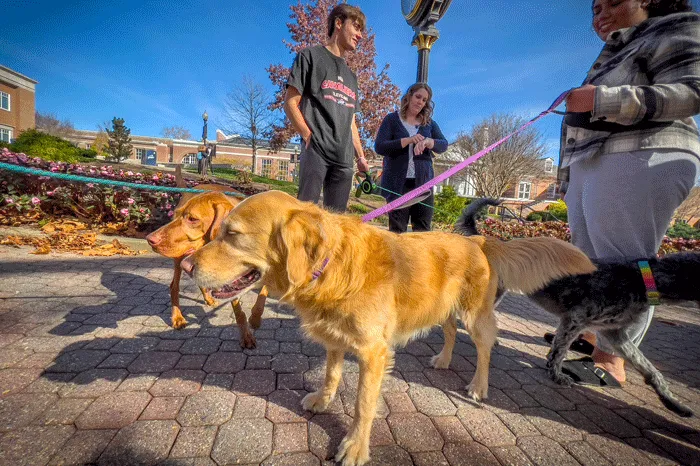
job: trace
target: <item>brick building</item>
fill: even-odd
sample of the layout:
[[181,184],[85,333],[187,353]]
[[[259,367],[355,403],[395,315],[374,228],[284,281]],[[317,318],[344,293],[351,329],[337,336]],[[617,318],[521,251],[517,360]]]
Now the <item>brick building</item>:
[[[202,141],[171,139],[156,137],[131,135],[134,150],[131,157],[127,162],[138,164],[145,164],[148,151],[155,151],[157,165],[181,164],[188,165],[197,165],[197,154],[202,148]],[[277,153],[273,153],[265,140],[257,150],[256,174],[270,178],[287,181],[293,181],[298,163],[299,144],[289,144]],[[214,166],[221,166],[250,171],[252,164],[252,148],[249,140],[238,136],[227,136],[217,129],[216,148],[216,155],[213,161]],[[69,139],[79,147],[90,148],[94,143],[99,133],[97,131],[77,130]]]
[[9,142],[17,136],[21,130],[35,128],[35,87],[38,82],[7,67],[0,65],[0,141]]
[[[550,204],[559,198],[557,184],[557,169],[552,158],[548,157],[540,160],[541,169],[537,175],[517,177],[514,183],[501,197],[502,205],[525,216],[531,212],[546,210]],[[452,186],[459,195],[465,197],[475,197],[479,195],[476,191],[474,184],[468,178],[456,177],[447,180],[442,184]],[[434,163],[436,175],[442,173],[463,160],[448,148],[448,151],[436,158]],[[437,186],[438,193],[442,186]]]

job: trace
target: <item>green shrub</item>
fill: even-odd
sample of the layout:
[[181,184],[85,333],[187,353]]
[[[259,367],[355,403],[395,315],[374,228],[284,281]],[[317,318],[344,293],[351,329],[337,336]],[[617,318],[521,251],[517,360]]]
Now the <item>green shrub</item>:
[[454,188],[450,186],[444,186],[441,192],[435,196],[435,210],[433,220],[437,223],[452,225],[458,220],[465,206],[469,204],[470,200],[458,196]]
[[15,153],[24,153],[33,157],[39,157],[46,160],[58,162],[75,163],[81,160],[85,153],[92,153],[92,150],[78,148],[68,141],[33,129],[22,131],[12,144],[8,148]]
[[558,200],[553,203],[548,207],[547,211],[559,220],[564,222],[568,222],[568,212],[567,207],[563,200]]
[[542,221],[544,216],[543,215],[541,212],[531,212],[531,213],[527,215],[526,220],[531,221]]
[[672,226],[670,227],[666,233],[668,237],[672,238],[695,239],[700,239],[700,229],[695,228],[684,222],[677,222]]

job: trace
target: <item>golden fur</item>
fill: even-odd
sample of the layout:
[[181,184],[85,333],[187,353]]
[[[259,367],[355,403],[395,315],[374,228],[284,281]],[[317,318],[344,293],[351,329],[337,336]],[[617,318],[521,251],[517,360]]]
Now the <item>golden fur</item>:
[[[177,329],[184,328],[187,323],[179,307],[179,286],[182,270],[180,264],[183,258],[205,245],[215,237],[224,218],[241,200],[226,196],[219,192],[196,194],[187,193],[183,195],[170,222],[147,236],[147,240],[155,252],[174,259],[174,273],[170,288],[172,309],[171,318],[172,326]],[[243,348],[254,348],[256,343],[238,299],[232,302],[234,313],[240,332],[240,343]],[[263,287],[251,312],[249,324],[255,330],[260,326],[267,293]],[[207,305],[214,307],[217,303],[206,288],[199,287]],[[222,191],[230,188],[220,185],[197,185],[199,189]]]
[[[468,237],[442,232],[412,233],[399,235],[361,223],[358,218],[330,213],[280,192],[272,191],[253,196],[241,202],[223,222],[219,237],[183,261],[183,268],[203,287],[226,289],[257,270],[261,273],[258,282],[249,287],[265,285],[272,295],[294,306],[306,335],[325,346],[328,355],[324,386],[302,399],[303,408],[316,412],[324,411],[334,396],[341,376],[344,354],[350,352],[358,356],[360,371],[355,420],[335,456],[344,465],[361,465],[369,460],[370,431],[384,373],[392,367],[394,346],[404,344],[425,330],[450,320],[453,315],[462,318],[478,350],[477,371],[467,390],[475,400],[487,397],[490,352],[497,333],[493,307],[499,280],[507,281],[510,289],[528,289],[565,274],[589,272],[593,266],[579,250],[559,240],[525,239],[506,243],[477,236]],[[316,280],[312,273],[321,269],[326,258],[328,263]]]

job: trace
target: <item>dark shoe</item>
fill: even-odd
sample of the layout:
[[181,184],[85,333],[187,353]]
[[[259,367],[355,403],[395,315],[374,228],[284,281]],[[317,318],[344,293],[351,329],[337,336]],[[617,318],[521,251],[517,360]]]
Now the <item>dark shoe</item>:
[[562,366],[562,372],[572,378],[576,384],[600,387],[620,388],[621,384],[607,371],[599,367],[596,367],[592,358],[587,357],[582,359],[565,361]]
[[[570,345],[569,349],[576,352],[583,354],[590,355],[593,353],[594,347],[591,343],[584,339],[579,337]],[[551,345],[555,335],[554,333],[548,333],[550,332],[544,334],[544,340]]]

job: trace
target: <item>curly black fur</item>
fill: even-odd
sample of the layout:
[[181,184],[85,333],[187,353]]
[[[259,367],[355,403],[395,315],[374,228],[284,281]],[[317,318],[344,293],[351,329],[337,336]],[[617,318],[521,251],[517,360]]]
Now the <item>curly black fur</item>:
[[[570,385],[573,379],[562,373],[561,367],[568,348],[581,332],[587,329],[595,329],[601,332],[621,356],[644,375],[646,383],[653,387],[666,407],[682,416],[692,416],[693,412],[674,397],[662,375],[629,339],[624,329],[639,318],[649,305],[646,289],[637,260],[631,261],[597,264],[598,270],[593,273],[566,277],[556,280],[528,296],[549,312],[561,318],[548,358],[547,365],[552,379],[561,384]],[[666,256],[662,258],[639,258],[648,261],[662,301],[677,300],[696,301],[700,305],[700,287],[697,280],[700,275],[700,254],[685,252]],[[489,199],[479,199],[465,209],[454,230],[466,235],[477,234],[475,216],[482,206],[495,204]]]

